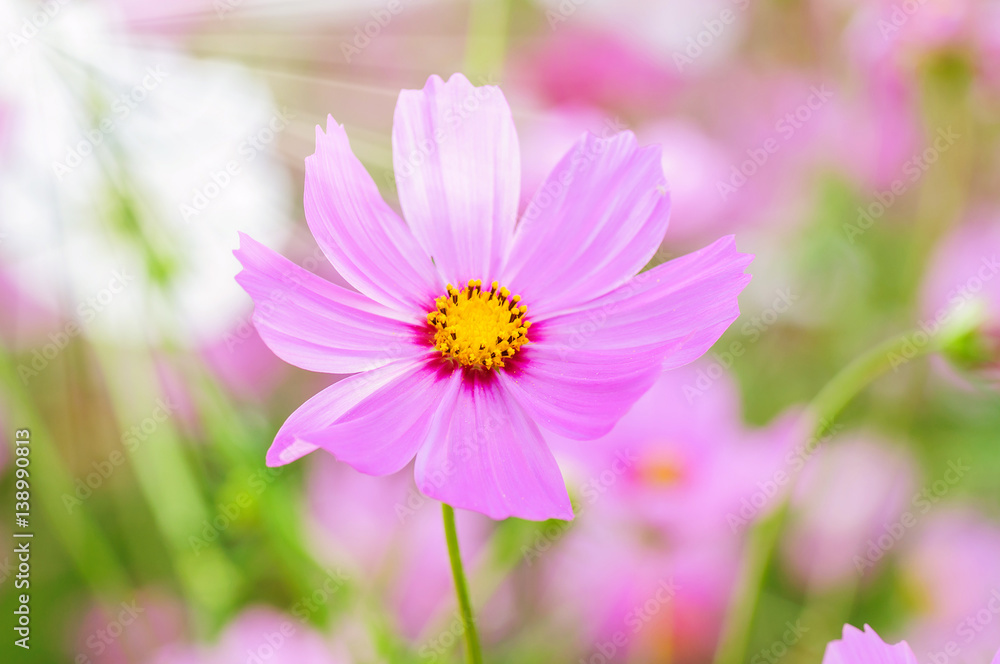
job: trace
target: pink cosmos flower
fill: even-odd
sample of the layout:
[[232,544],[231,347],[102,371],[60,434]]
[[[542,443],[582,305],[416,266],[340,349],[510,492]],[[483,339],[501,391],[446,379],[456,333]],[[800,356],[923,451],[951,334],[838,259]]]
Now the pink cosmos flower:
[[[987,211],[977,211],[941,241],[929,266],[922,293],[923,323],[929,328],[938,327],[946,329],[962,322],[963,318],[978,319],[977,341],[960,354],[948,353],[960,368],[974,371],[968,377],[977,377],[977,381],[1000,388],[1000,250],[1000,220]],[[959,387],[969,388],[974,384],[942,362],[937,365]]]
[[570,519],[573,511],[559,469],[537,426],[574,439],[591,439],[605,434],[664,370],[684,365],[703,354],[738,315],[737,297],[750,278],[743,272],[752,257],[737,252],[732,237],[639,274],[655,253],[667,228],[670,200],[657,147],[640,148],[629,131],[604,139],[584,134],[559,163],[518,221],[520,169],[517,139],[508,104],[496,86],[474,87],[458,73],[447,82],[433,75],[422,90],[401,91],[394,118],[393,158],[403,220],[381,198],[372,179],[350,149],[345,130],[330,117],[325,133],[317,129],[317,152],[306,160],[305,213],[310,228],[328,259],[357,292],[326,282],[244,235],[236,254],[245,268],[237,278],[256,303],[254,322],[263,340],[280,358],[307,370],[350,375],[308,400],[284,423],[267,455],[268,465],[283,465],[321,447],[364,474],[383,475],[398,472],[415,457],[416,484],[427,496],[495,518]]
[[229,664],[235,662],[282,664],[339,664],[348,661],[347,653],[341,644],[329,640],[314,630],[300,617],[292,617],[265,606],[254,606],[246,609],[233,619],[213,645],[192,645],[179,642],[163,648],[153,660],[154,664]]
[[286,365],[282,365],[267,348],[256,331],[248,321],[241,322],[220,339],[209,342],[199,349],[201,357],[206,365],[226,388],[228,392],[238,398],[260,400],[269,395],[281,379],[281,372]]
[[674,66],[664,66],[632,40],[626,40],[610,31],[568,27],[557,31],[548,39],[540,40],[537,47],[527,49],[513,63],[513,77],[557,105],[591,105],[604,108],[661,108],[671,100],[681,86],[681,80]]
[[[310,548],[324,569],[341,569],[364,585],[372,581],[373,594],[383,599],[386,611],[402,635],[419,643],[427,630],[433,635],[443,613],[452,609],[453,587],[438,504],[418,493],[411,478],[402,473],[383,479],[363,475],[323,454],[312,462],[307,477],[308,510],[307,514]],[[482,556],[492,530],[492,522],[478,514],[460,511],[456,514],[463,555],[471,562]],[[478,623],[486,636],[513,613],[500,602],[492,600]],[[504,588],[499,601],[509,596],[509,588]],[[344,504],[351,504],[353,509],[345,510]]]
[[[1000,643],[1000,623],[997,619],[997,609],[1000,605],[1000,569],[995,562],[1000,559],[1000,526],[974,507],[954,504],[947,507],[942,506],[922,517],[918,528],[901,541],[898,561],[901,594],[918,599],[906,629],[915,650],[924,661],[987,662]],[[967,460],[958,459],[937,470],[937,479],[922,492],[922,508],[940,494],[942,484],[970,470]],[[955,656],[956,646],[961,655]]]
[[[671,187],[672,222],[669,240],[671,248],[682,246],[700,246],[703,240],[735,229],[754,212],[744,196],[731,196],[724,201],[718,190],[718,183],[729,176],[731,166],[739,161],[729,149],[692,122],[673,119],[644,124],[634,128],[639,140],[671,146],[662,156],[664,173]],[[527,206],[531,197],[563,155],[566,146],[586,130],[605,137],[627,128],[619,115],[607,116],[590,106],[567,105],[554,107],[534,115],[519,125],[522,155],[531,159],[522,165],[522,208]]]
[[731,167],[741,160],[732,154],[732,149],[692,122],[671,120],[652,123],[636,130],[641,138],[672,146],[670,150],[663,154],[663,168],[672,188],[673,199],[681,220],[679,228],[675,223],[671,233],[672,245],[680,242],[687,246],[720,232],[730,231],[748,221],[757,213],[753,196],[731,196],[724,198],[720,193],[718,183],[729,177]]
[[[850,625],[844,625],[842,639],[830,642],[827,646],[822,664],[917,664],[917,659],[909,644],[905,641],[890,645],[884,642],[870,626],[865,625],[864,632]],[[951,661],[955,653],[928,653],[929,661]],[[992,660],[992,664],[1000,664],[1000,651],[998,651]],[[966,656],[962,661],[987,661]]]
[[140,588],[132,599],[116,604],[94,604],[88,607],[74,633],[74,651],[71,661],[86,661],[95,664],[129,664],[140,661],[146,662],[163,649],[186,638],[186,609],[180,600],[156,588]]
[[[913,498],[916,487],[917,465],[907,448],[884,441],[869,433],[859,433],[852,435],[842,435],[836,445],[818,447],[795,484],[789,527],[782,541],[790,574],[805,588],[826,589],[848,582],[862,574],[873,576],[886,557],[878,541],[892,541],[893,534],[913,517]],[[865,492],[853,490],[859,486],[865,487]]]
[[641,530],[658,529],[671,546],[705,543],[721,548],[738,539],[754,519],[769,512],[779,502],[799,458],[793,444],[799,441],[799,414],[789,412],[762,429],[751,429],[743,424],[738,386],[732,376],[705,362],[696,362],[684,368],[663,374],[608,434],[586,446],[551,434],[546,438],[558,455],[574,464],[580,485],[581,511],[593,508],[610,522]]
[[[518,128],[519,146],[523,162],[521,166],[521,191],[519,211],[523,211],[539,188],[545,181],[552,169],[564,155],[566,146],[571,144],[581,135],[588,132],[604,137],[609,137],[628,128],[618,117],[606,115],[593,106],[570,104],[545,108],[521,118]],[[671,206],[676,205],[676,187],[671,190]]]
[[[578,486],[579,518],[572,528],[550,546],[535,546],[524,553],[527,565],[543,569],[546,585],[540,601],[552,601],[543,612],[548,619],[574,626],[585,649],[598,650],[602,644],[617,643],[615,661],[646,661],[699,662],[710,661],[738,573],[743,537],[750,522],[776,506],[797,460],[798,416],[784,416],[762,429],[750,429],[742,423],[740,397],[736,383],[728,373],[715,374],[715,366],[697,362],[678,370],[664,373],[607,435],[585,446],[552,435],[546,438],[561,459],[566,459],[571,486]],[[669,598],[661,584],[672,580]],[[643,609],[647,602],[658,607],[656,611]]]
[[892,645],[885,643],[870,626],[865,625],[864,632],[850,625],[844,625],[842,639],[833,641],[827,645],[822,664],[917,664],[917,660],[909,645],[904,641]]
[[626,528],[595,513],[582,518],[550,551],[541,552],[537,562],[543,572],[537,603],[542,607],[536,620],[545,621],[550,630],[573,637],[577,647],[570,661],[598,662],[667,661],[683,664],[711,661],[732,589],[737,582],[740,557],[735,541],[677,545],[667,542],[670,533],[651,525],[645,530]]

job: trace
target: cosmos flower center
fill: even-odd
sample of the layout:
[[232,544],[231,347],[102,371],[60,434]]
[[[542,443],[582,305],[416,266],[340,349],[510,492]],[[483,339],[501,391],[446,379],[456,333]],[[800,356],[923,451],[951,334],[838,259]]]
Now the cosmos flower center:
[[685,477],[685,463],[679,456],[665,452],[652,454],[644,455],[639,464],[639,476],[644,483],[653,486],[664,487],[676,485]]
[[502,367],[528,341],[527,334],[531,322],[525,319],[527,307],[519,304],[520,295],[511,296],[508,289],[501,288],[495,280],[488,290],[482,290],[482,280],[470,280],[463,291],[447,284],[447,296],[438,297],[435,301],[435,310],[427,314],[427,321],[434,329],[434,347],[447,359],[454,360],[465,366],[489,369]]

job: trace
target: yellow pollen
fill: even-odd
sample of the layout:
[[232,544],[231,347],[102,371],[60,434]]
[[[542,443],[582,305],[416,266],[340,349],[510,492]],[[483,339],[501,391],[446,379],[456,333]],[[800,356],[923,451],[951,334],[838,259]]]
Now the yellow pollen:
[[482,290],[482,280],[470,280],[464,290],[460,290],[448,283],[446,296],[438,297],[435,302],[436,309],[427,315],[428,323],[435,329],[434,346],[445,357],[466,366],[490,369],[504,366],[506,361],[515,355],[520,347],[529,341],[526,334],[532,322],[525,320],[526,305],[519,305],[520,295],[512,296],[507,288],[500,288],[495,280],[487,291]]

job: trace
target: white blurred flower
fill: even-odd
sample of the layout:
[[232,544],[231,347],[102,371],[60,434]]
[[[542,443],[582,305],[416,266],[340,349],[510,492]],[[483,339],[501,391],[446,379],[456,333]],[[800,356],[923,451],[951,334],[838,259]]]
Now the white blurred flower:
[[267,88],[237,64],[191,58],[170,45],[132,35],[101,5],[55,0],[42,4],[6,1],[0,7],[0,33],[8,36],[0,68],[0,104],[8,107],[9,130],[5,156],[0,157],[0,231],[6,235],[0,253],[16,282],[42,302],[63,312],[83,333],[120,342],[198,342],[222,334],[249,306],[233,277],[240,268],[231,251],[237,244],[237,228],[279,246],[290,228],[291,192],[289,176],[273,156],[278,136],[288,125],[289,113],[275,107]]

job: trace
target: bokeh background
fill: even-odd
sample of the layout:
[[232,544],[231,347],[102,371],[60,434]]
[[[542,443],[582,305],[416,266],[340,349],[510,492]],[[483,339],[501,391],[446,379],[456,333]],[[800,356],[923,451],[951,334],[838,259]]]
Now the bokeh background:
[[[666,375],[605,440],[583,443],[552,439],[578,513],[573,523],[493,522],[477,514],[459,513],[460,538],[490,662],[641,662],[785,664],[816,662],[845,623],[873,625],[885,638],[909,640],[922,664],[989,662],[1000,644],[1000,3],[993,0],[489,0],[461,2],[422,0],[0,0],[0,422],[5,444],[0,452],[2,661],[138,664],[461,662],[461,638],[437,504],[418,493],[408,472],[387,478],[364,477],[320,452],[281,469],[266,469],[263,456],[283,418],[332,379],[286,366],[266,349],[251,326],[251,300],[233,281],[238,229],[340,284],[306,229],[302,209],[303,159],[314,151],[314,126],[333,114],[389,202],[396,205],[389,136],[397,92],[455,72],[504,89],[520,135],[524,202],[579,134],[634,131],[641,143],[661,143],[675,207],[658,263],[735,232],[740,250],[756,254],[738,321],[702,361]],[[13,431],[31,429],[32,649],[13,648],[15,592]],[[863,355],[885,370],[816,435],[807,404],[846,366]]]

